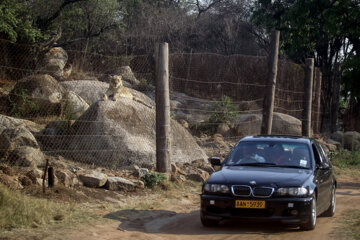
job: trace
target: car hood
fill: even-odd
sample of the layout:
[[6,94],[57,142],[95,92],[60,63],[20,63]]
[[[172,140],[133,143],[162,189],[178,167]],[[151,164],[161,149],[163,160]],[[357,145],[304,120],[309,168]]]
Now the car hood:
[[218,183],[230,185],[238,184],[241,185],[249,185],[251,181],[255,181],[257,186],[270,186],[274,187],[293,186],[300,186],[312,176],[312,171],[305,169],[284,168],[276,167],[260,167],[238,166],[224,166],[221,170],[213,173],[210,177],[207,183]]

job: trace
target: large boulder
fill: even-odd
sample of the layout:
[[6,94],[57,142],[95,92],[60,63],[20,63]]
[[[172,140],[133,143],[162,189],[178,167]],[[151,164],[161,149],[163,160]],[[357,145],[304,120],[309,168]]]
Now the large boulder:
[[55,47],[50,49],[50,50],[46,52],[43,61],[44,67],[41,69],[45,72],[49,74],[53,77],[59,81],[65,80],[64,72],[64,68],[66,64],[68,59],[68,55],[64,49],[60,47]]
[[28,130],[24,128],[10,128],[2,131],[0,135],[0,159],[2,158],[6,159],[12,151],[19,147],[23,146],[27,146],[38,149],[40,148],[37,141],[32,133]]
[[94,80],[73,80],[75,81],[71,81],[61,82],[61,84],[66,90],[71,91],[77,94],[89,104],[95,103],[96,102],[100,100],[102,100],[104,94],[107,90],[109,88],[109,84],[107,83]]
[[[155,111],[136,101],[126,98],[120,98],[116,101],[100,101],[92,105],[72,126],[73,134],[66,139],[64,143],[65,151],[59,151],[67,157],[79,161],[102,166],[113,167],[129,166],[134,164],[151,163],[155,162],[155,149],[156,145],[155,140]],[[186,162],[201,158],[206,159],[206,155],[193,138],[188,131],[175,121],[171,120],[171,160],[174,162]]]
[[360,150],[360,133],[359,133],[355,131],[347,131],[349,132],[345,132],[343,136],[343,145],[345,149],[352,150]]
[[331,135],[331,139],[342,144],[343,142],[343,137],[344,133],[341,131],[335,131],[337,132],[333,132]]
[[18,128],[24,128],[32,132],[36,132],[40,131],[42,127],[39,125],[31,121],[27,120],[19,119],[0,114],[0,134],[1,134],[3,130],[11,128],[13,129]]
[[[108,89],[109,87],[109,83],[93,80],[73,80],[75,81],[70,81],[62,82],[61,84],[66,90],[71,91],[77,94],[89,104],[91,105],[91,104],[96,102],[102,100],[105,93]],[[154,104],[150,98],[143,94],[133,89],[128,88],[129,92],[133,95],[142,100],[150,105],[154,105]],[[124,82],[124,87],[129,87],[129,85]]]
[[[301,126],[302,124],[300,120],[292,116],[281,113],[274,112],[273,116],[272,129],[272,134],[287,135],[294,135],[298,136],[301,135]],[[261,133],[262,114],[242,114],[235,128],[237,135],[242,136],[253,135],[257,135]]]
[[54,78],[47,74],[43,75],[40,74],[27,77],[16,83],[12,91],[10,92],[9,97],[11,104],[11,112],[16,115],[23,116],[29,116],[31,117],[41,115],[41,116],[56,115],[60,115],[62,110],[62,105],[63,95],[65,92],[65,90]]
[[98,80],[109,83],[109,75],[121,75],[123,80],[130,83],[130,84],[135,86],[139,84],[140,83],[136,78],[131,69],[130,66],[122,66],[118,68],[107,72]]
[[12,151],[9,155],[8,161],[13,165],[23,167],[32,167],[34,168],[45,165],[45,156],[39,149],[27,146],[20,146],[22,147],[18,147],[13,151]]
[[79,95],[72,91],[69,91],[65,93],[64,97],[65,101],[65,105],[63,110],[63,114],[66,119],[76,119],[79,117],[88,109],[89,105],[86,101],[79,96]]

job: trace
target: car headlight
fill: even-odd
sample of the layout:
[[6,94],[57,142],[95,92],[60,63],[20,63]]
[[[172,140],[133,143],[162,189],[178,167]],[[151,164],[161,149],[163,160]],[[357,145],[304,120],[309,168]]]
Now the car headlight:
[[288,188],[279,188],[277,191],[278,195],[283,196],[295,196],[302,197],[307,196],[309,191],[308,190],[306,187],[290,187]]
[[229,193],[230,191],[228,186],[227,185],[215,184],[205,184],[203,190],[205,191],[203,192],[220,193]]

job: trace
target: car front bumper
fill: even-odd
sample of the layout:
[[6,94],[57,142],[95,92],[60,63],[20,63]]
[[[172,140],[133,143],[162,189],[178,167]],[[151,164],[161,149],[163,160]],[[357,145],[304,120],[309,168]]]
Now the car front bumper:
[[[300,224],[305,223],[308,221],[311,210],[311,204],[312,198],[265,198],[267,199],[259,198],[238,198],[231,196],[201,194],[201,214],[203,218],[215,220],[230,219],[241,219],[249,221],[253,220],[256,221],[278,221],[287,224]],[[235,208],[235,200],[248,200],[265,201],[265,209]]]

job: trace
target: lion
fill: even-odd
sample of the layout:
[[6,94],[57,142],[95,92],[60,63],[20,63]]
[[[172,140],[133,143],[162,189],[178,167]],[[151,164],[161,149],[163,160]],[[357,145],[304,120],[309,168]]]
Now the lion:
[[127,88],[123,85],[122,80],[122,76],[120,75],[112,75],[108,77],[110,78],[109,84],[109,87],[103,97],[103,100],[107,101],[110,97],[113,101],[116,101],[119,97],[123,97],[131,99],[140,103],[152,109],[154,107],[150,105],[149,105],[140,99],[139,99],[131,94]]

